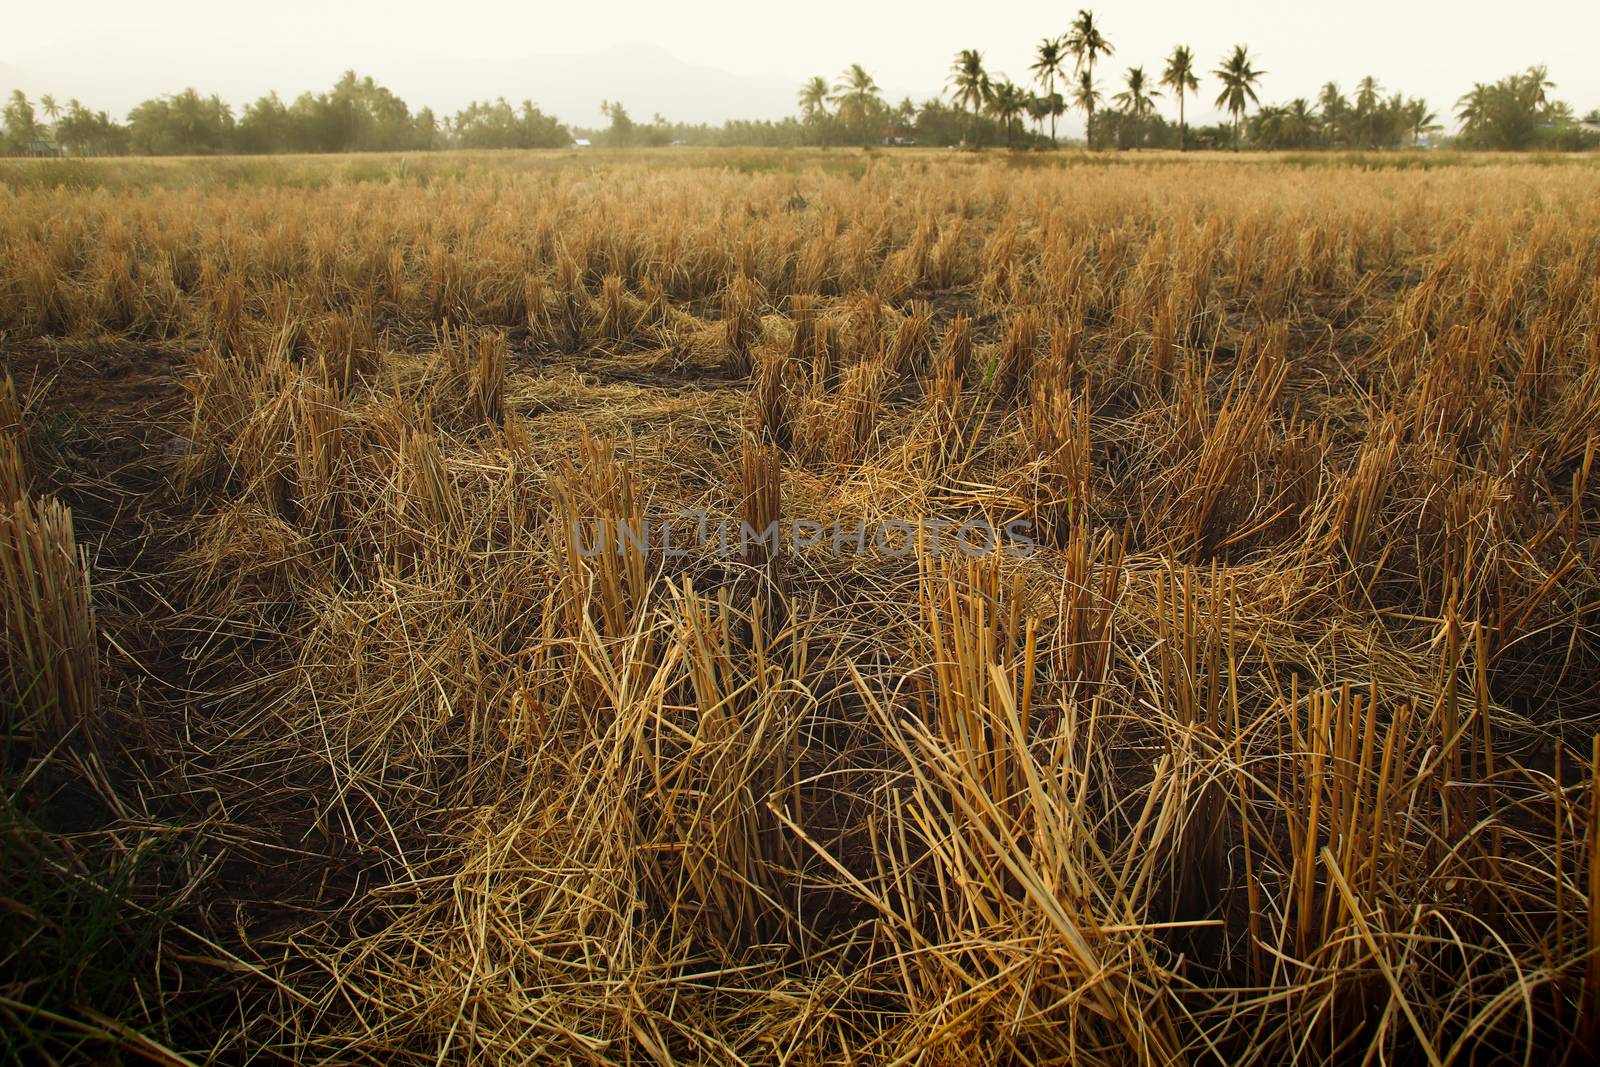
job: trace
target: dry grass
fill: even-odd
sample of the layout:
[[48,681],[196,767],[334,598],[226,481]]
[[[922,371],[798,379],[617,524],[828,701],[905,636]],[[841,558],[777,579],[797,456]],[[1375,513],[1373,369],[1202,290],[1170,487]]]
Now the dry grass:
[[[1053,168],[912,156],[740,172],[710,156],[671,170],[633,161],[517,169],[468,158],[459,173],[417,182],[0,194],[0,328],[22,347],[128,341],[184,355],[189,403],[162,489],[138,488],[95,536],[148,549],[101,594],[55,493],[77,506],[71,460],[38,445],[40,403],[0,393],[3,578],[13,688],[37,677],[55,732],[96,721],[118,804],[105,832],[162,825],[220,861],[162,873],[177,929],[161,943],[144,1026],[222,976],[238,1010],[168,1025],[161,1038],[193,1059],[317,1062],[1176,1063],[1582,1061],[1600,1037],[1600,486],[1599,172],[1584,166],[1309,171],[1271,162]],[[1029,521],[1035,553],[954,554],[962,523]],[[903,545],[873,543],[882,520],[933,521]],[[119,517],[137,503],[162,517],[140,533]],[[128,639],[160,613],[160,641]]]
[[75,541],[71,511],[52,499],[36,501],[22,495],[0,509],[0,600],[4,607],[4,643],[7,654],[6,694],[24,714],[7,728],[31,728],[50,740],[59,740],[77,731],[93,738],[99,709],[99,657],[86,563]]

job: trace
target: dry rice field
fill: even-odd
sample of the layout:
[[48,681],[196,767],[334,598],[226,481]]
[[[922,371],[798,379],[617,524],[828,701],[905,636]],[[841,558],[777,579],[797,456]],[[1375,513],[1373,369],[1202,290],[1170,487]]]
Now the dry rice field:
[[1600,1045],[1600,266],[1600,168],[1589,162],[1224,158],[684,152],[11,165],[0,173],[0,584],[6,656],[0,678],[0,1041],[16,1062],[492,1064],[1583,1063]]

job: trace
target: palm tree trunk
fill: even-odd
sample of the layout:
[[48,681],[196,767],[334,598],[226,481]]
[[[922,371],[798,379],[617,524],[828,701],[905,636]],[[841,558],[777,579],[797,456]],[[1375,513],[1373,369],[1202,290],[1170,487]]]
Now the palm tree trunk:
[[1057,147],[1056,126],[1057,116],[1054,104],[1055,98],[1053,76],[1047,80],[1048,101],[1050,108],[1050,136],[1052,148]]
[[[1092,127],[1095,109],[1093,98],[1091,94],[1089,102],[1086,132],[1086,145],[1089,150],[1093,150],[1092,133]],[[1094,53],[1091,49],[1088,55],[1087,69],[1089,78],[1091,93],[1093,88]]]
[[1186,138],[1185,104],[1184,97],[1185,95],[1180,88],[1180,152],[1187,152]]

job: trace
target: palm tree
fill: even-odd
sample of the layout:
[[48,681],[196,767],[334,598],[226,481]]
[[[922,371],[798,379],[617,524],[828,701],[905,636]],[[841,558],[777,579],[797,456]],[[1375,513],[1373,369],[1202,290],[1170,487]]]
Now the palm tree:
[[821,76],[814,76],[805,82],[797,95],[805,125],[810,128],[817,142],[824,146],[828,145],[831,140],[828,129],[822,124],[828,117],[828,99],[831,91],[827,80]]
[[1060,92],[1049,94],[1046,102],[1052,122],[1052,130],[1054,130],[1056,120],[1067,111],[1067,102]]
[[1462,124],[1464,131],[1470,133],[1475,131],[1486,123],[1490,112],[1493,90],[1491,86],[1478,81],[1468,93],[1462,95],[1457,101],[1456,117]]
[[1365,113],[1373,111],[1377,105],[1382,87],[1372,75],[1367,75],[1358,83],[1355,104],[1358,111]]
[[13,90],[4,111],[4,131],[14,144],[26,150],[32,141],[38,139],[38,129],[33,107],[21,90]]
[[1142,66],[1128,68],[1126,75],[1127,90],[1113,96],[1113,101],[1127,114],[1137,118],[1144,118],[1154,112],[1154,98],[1161,95],[1158,91],[1150,90]]
[[[1056,99],[1055,87],[1056,79],[1065,77],[1063,67],[1066,53],[1063,40],[1058,37],[1042,39],[1036,50],[1036,60],[1029,69],[1035,73],[1035,81],[1045,89],[1044,99],[1048,104]],[[1049,111],[1051,122],[1051,145],[1056,146],[1056,118],[1059,112],[1052,107]]]
[[1083,82],[1077,95],[1081,106],[1085,106],[1087,113],[1086,141],[1092,148],[1092,127],[1095,107],[1099,100],[1099,94],[1091,90],[1094,65],[1098,58],[1114,55],[1114,49],[1100,31],[1094,20],[1093,12],[1081,8],[1066,41],[1067,50],[1075,57],[1074,74],[1087,74],[1091,89],[1086,98],[1082,91]]
[[1052,116],[1051,98],[1028,92],[1026,107],[1029,119],[1033,122],[1035,130],[1038,136],[1043,137],[1044,120]]
[[1490,85],[1479,83],[1457,101],[1457,117],[1462,121],[1464,138],[1482,147],[1513,149],[1529,147],[1535,140],[1541,124],[1559,125],[1564,113],[1549,103],[1548,90],[1554,87],[1544,66],[1534,66],[1523,73],[1510,76]]
[[1318,106],[1325,136],[1328,140],[1335,140],[1347,134],[1348,117],[1350,106],[1346,98],[1336,83],[1331,81],[1322,86],[1318,99]]
[[1285,110],[1279,105],[1263,105],[1250,120],[1250,124],[1253,141],[1265,147],[1275,149],[1287,146],[1285,127]]
[[990,94],[989,107],[994,116],[1001,124],[1005,132],[1007,148],[1011,147],[1014,126],[1018,117],[1027,109],[1027,93],[1008,80],[1002,80],[993,86]]
[[1531,107],[1544,107],[1548,102],[1548,90],[1555,88],[1555,83],[1549,80],[1547,66],[1541,64],[1529,68],[1525,74],[1513,77],[1512,82],[1520,97]]
[[958,53],[951,69],[949,84],[954,89],[953,100],[957,106],[970,109],[972,113],[973,145],[977,145],[977,122],[979,111],[988,101],[992,91],[988,74],[984,71],[982,54],[974,49],[964,49]]
[[1404,106],[1404,119],[1412,138],[1413,148],[1420,143],[1420,137],[1425,134],[1438,131],[1442,128],[1437,121],[1438,115],[1430,110],[1425,100],[1418,98],[1410,98]]
[[1161,84],[1173,90],[1178,95],[1180,112],[1180,150],[1186,150],[1185,96],[1189,92],[1198,92],[1199,83],[1194,71],[1194,62],[1192,50],[1186,46],[1180,45],[1175,47],[1167,60],[1167,64],[1162,76]]
[[864,146],[868,143],[867,125],[870,114],[870,104],[879,98],[879,88],[871,76],[858,64],[852,64],[841,76],[841,81],[834,86],[835,93],[830,99],[839,104],[839,111],[849,124],[858,126],[862,132]]
[[1263,107],[1252,121],[1252,128],[1259,133],[1260,139],[1266,146],[1274,148],[1301,148],[1308,144],[1315,131],[1317,120],[1309,101],[1304,98],[1297,98],[1286,106]]
[[206,123],[205,102],[192,87],[170,97],[171,105],[171,113],[177,129],[182,133],[184,150],[191,153],[201,146],[201,135]]
[[1555,127],[1568,127],[1577,121],[1575,111],[1567,101],[1550,101],[1541,112],[1541,118],[1545,123]]
[[1375,147],[1374,127],[1376,115],[1379,108],[1381,86],[1373,76],[1369,75],[1362,78],[1358,84],[1355,100],[1355,114],[1360,123],[1364,142],[1370,147]]
[[798,94],[798,100],[805,120],[811,121],[826,113],[830,88],[825,78],[815,75],[805,83]]
[[1102,101],[1102,97],[1094,84],[1091,73],[1087,70],[1083,70],[1078,76],[1078,83],[1073,96],[1074,105],[1086,111],[1091,121],[1096,106]]
[[1293,99],[1286,112],[1286,125],[1297,147],[1302,147],[1313,141],[1318,125],[1318,120],[1313,107],[1305,97]]
[[58,119],[61,113],[61,109],[54,97],[53,94],[47,93],[40,98],[40,106],[42,111],[48,116],[52,123]]
[[1222,66],[1212,73],[1223,82],[1223,90],[1216,99],[1215,106],[1226,109],[1232,117],[1234,150],[1238,148],[1240,121],[1249,104],[1259,103],[1256,92],[1256,85],[1266,72],[1257,70],[1252,65],[1245,45],[1236,45],[1232,52],[1224,61]]
[[916,105],[910,96],[905,96],[891,113],[894,124],[901,128],[893,132],[897,138],[913,134],[917,124],[918,110]]

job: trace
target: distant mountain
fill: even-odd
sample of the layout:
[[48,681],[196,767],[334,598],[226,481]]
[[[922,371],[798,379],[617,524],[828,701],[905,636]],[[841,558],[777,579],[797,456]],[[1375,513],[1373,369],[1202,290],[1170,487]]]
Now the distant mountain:
[[431,64],[427,69],[407,71],[404,78],[396,77],[394,88],[408,99],[457,100],[503,96],[516,103],[526,98],[570,123],[589,126],[602,124],[599,106],[601,99],[621,101],[635,121],[647,121],[656,112],[673,121],[719,123],[729,118],[776,119],[796,113],[796,95],[803,78],[774,75],[747,76],[685,62],[661,47],[630,43],[588,53],[532,55],[521,61]]
[[[140,100],[192,86],[205,94],[216,92],[237,109],[272,89],[289,101],[304,91],[325,91],[346,67],[371,76],[397,93],[414,109],[427,105],[442,115],[455,112],[471,101],[503,96],[515,104],[527,99],[573,126],[603,125],[600,101],[620,100],[636,121],[647,122],[656,112],[675,122],[718,124],[728,119],[779,119],[797,112],[796,95],[805,77],[787,73],[744,75],[684,61],[662,47],[646,44],[624,44],[584,53],[532,54],[521,60],[472,60],[413,55],[340,54],[336,45],[311,41],[302,49],[261,52],[241,43],[171,42],[129,57],[123,41],[109,36],[86,36],[9,57],[16,62],[0,67],[0,94],[19,87],[34,98],[47,91],[62,100],[76,96],[94,110],[107,110],[119,119]],[[886,98],[896,102],[906,93],[885,91]]]

